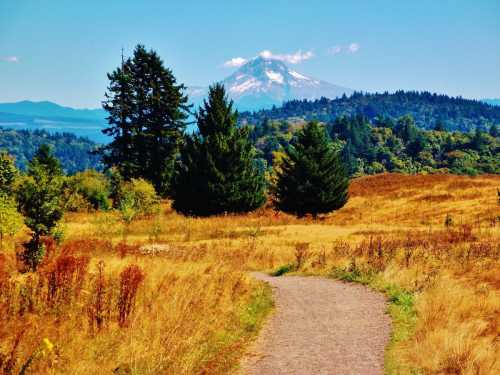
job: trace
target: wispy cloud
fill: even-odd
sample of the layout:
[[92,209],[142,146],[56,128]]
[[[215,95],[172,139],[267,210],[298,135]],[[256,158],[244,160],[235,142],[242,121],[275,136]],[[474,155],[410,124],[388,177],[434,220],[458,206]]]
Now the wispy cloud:
[[346,46],[335,45],[327,49],[327,53],[332,56],[339,55],[337,54],[343,53],[347,53],[352,54],[357,53],[360,49],[361,47],[359,43],[353,42]]
[[227,61],[223,64],[225,68],[226,67],[239,67],[243,65],[247,62],[247,59],[240,57],[236,57]]
[[4,57],[0,57],[0,61],[2,61],[10,63],[17,63],[19,62],[19,58],[16,56],[2,56]]
[[314,53],[311,51],[302,52],[301,50],[291,54],[274,54],[268,50],[263,50],[258,55],[262,57],[268,59],[274,59],[286,62],[292,64],[297,64],[310,59],[314,57]]
[[355,53],[359,51],[360,47],[361,46],[357,43],[351,43],[348,47],[348,51],[351,53]]
[[333,46],[328,49],[328,53],[331,55],[336,55],[342,52],[342,47],[340,46]]

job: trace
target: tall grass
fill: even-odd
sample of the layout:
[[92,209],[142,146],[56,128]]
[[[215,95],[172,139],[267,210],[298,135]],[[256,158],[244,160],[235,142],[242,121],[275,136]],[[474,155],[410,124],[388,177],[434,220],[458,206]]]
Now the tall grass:
[[[36,273],[18,273],[13,243],[6,245],[10,250],[0,256],[0,369],[6,373],[16,373],[33,356],[27,373],[57,373],[208,374],[225,374],[234,371],[249,342],[255,336],[272,306],[270,290],[247,275],[250,270],[274,270],[331,276],[366,283],[387,293],[396,328],[387,356],[387,369],[393,373],[442,374],[499,374],[499,352],[500,226],[496,189],[500,182],[497,176],[466,177],[441,175],[427,176],[406,176],[389,174],[358,179],[351,185],[349,202],[344,208],[321,220],[299,219],[265,209],[246,215],[205,218],[187,218],[177,215],[164,203],[160,216],[137,220],[128,227],[127,243],[123,241],[121,222],[115,213],[71,213],[66,218],[65,242],[54,248]],[[46,337],[54,344],[54,350],[34,357]],[[448,216],[453,219],[445,225]]]

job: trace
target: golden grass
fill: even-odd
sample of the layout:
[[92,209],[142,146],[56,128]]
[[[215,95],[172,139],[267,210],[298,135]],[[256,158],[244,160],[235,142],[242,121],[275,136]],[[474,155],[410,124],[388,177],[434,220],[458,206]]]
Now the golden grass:
[[[344,208],[320,220],[300,219],[266,210],[244,215],[203,218],[186,218],[178,215],[165,205],[160,216],[136,221],[131,225],[125,239],[122,225],[114,213],[68,214],[65,219],[66,243],[76,255],[90,256],[89,272],[80,295],[70,304],[48,308],[42,299],[35,303],[32,311],[19,315],[29,277],[37,281],[38,275],[20,275],[15,271],[12,251],[4,257],[4,279],[16,286],[9,305],[18,311],[0,319],[0,352],[8,356],[19,332],[24,332],[14,354],[17,370],[46,336],[55,344],[55,351],[33,361],[30,371],[42,373],[110,373],[157,374],[225,374],[235,370],[239,359],[269,310],[269,289],[246,276],[249,270],[272,270],[282,265],[295,263],[296,244],[308,243],[309,247],[302,266],[297,272],[332,276],[336,271],[351,272],[353,267],[372,277],[374,286],[402,288],[413,296],[415,323],[410,332],[394,341],[388,356],[392,373],[453,374],[500,374],[499,351],[500,319],[499,207],[496,188],[500,186],[500,176],[469,177],[444,175],[414,176],[386,174],[357,179],[350,187],[351,198]],[[105,273],[109,281],[111,304],[117,298],[119,273],[130,264],[137,264],[147,275],[139,288],[134,310],[127,327],[120,328],[112,312],[109,321],[100,332],[89,330],[85,309],[93,289],[97,264],[101,259],[105,264]],[[162,243],[156,255],[139,251],[139,246]],[[453,226],[445,227],[445,217],[450,214]],[[124,238],[131,248],[126,248],[119,244]],[[6,302],[4,292],[0,301]]]

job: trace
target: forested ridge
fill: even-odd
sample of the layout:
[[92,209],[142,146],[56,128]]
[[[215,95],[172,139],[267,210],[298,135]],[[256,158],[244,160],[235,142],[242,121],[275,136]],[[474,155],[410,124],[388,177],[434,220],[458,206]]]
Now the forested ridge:
[[317,100],[294,100],[286,102],[280,107],[253,112],[244,112],[240,114],[240,122],[256,125],[266,119],[277,120],[317,120],[325,122],[333,121],[338,117],[344,115],[350,116],[360,114],[371,120],[380,117],[388,117],[394,119],[409,114],[414,118],[416,126],[423,129],[433,129],[437,122],[441,122],[447,130],[471,131],[478,127],[484,130],[488,129],[492,123],[500,124],[500,107],[487,104],[480,101],[427,92],[407,91],[397,91],[393,93],[365,93],[357,92],[349,97],[345,96],[335,99],[322,98]]
[[[459,174],[500,173],[499,144],[498,126],[492,124],[487,131],[476,130],[471,132],[446,131],[442,123],[437,123],[433,130],[420,130],[410,114],[395,120],[388,118],[377,118],[371,121],[366,116],[358,115],[356,116],[342,116],[331,122],[325,124],[327,130],[342,158],[350,174],[355,176],[385,172],[418,173],[444,173],[449,172]],[[294,140],[296,132],[304,125],[289,121],[266,120],[252,127],[251,138],[259,151],[258,155],[267,167],[279,161],[282,154]]]
[[100,157],[91,153],[96,149],[97,144],[85,138],[77,136],[71,133],[49,133],[43,130],[21,130],[5,129],[0,127],[0,150],[8,152],[15,160],[17,167],[23,170],[26,169],[28,162],[35,154],[41,145],[46,144],[53,150],[55,156],[60,160],[62,167],[66,173],[70,174],[87,169],[101,169]]

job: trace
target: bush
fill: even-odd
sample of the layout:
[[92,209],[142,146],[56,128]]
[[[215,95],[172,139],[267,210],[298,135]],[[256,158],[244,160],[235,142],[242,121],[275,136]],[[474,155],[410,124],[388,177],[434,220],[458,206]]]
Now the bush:
[[279,267],[274,271],[271,273],[271,277],[272,276],[278,277],[295,270],[295,266],[292,264],[287,264]]
[[132,179],[131,181],[122,183],[118,195],[119,202],[118,206],[122,212],[133,212],[133,216],[150,216],[158,212],[159,208],[159,199],[152,184],[143,179]]
[[118,316],[119,326],[122,327],[126,326],[128,318],[134,307],[138,288],[145,276],[141,268],[135,265],[130,265],[123,270],[120,275],[120,291],[118,301]]
[[111,207],[110,192],[110,187],[107,178],[101,173],[94,170],[89,170],[75,174],[66,180],[64,193],[66,198],[66,209],[72,211],[76,211],[93,209],[94,210],[106,210]]

